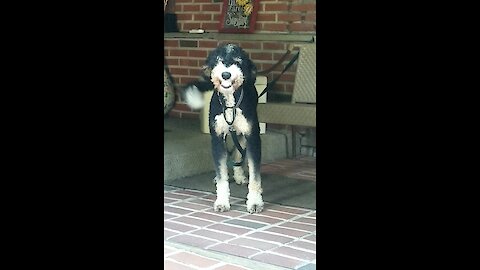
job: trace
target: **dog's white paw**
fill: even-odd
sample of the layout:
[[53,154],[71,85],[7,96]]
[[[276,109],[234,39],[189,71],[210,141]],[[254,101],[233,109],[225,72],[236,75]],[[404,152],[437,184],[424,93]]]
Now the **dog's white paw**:
[[225,212],[230,210],[230,204],[228,200],[222,200],[217,198],[217,199],[214,204],[214,211],[217,212]]
[[246,177],[243,175],[239,176],[234,176],[234,177],[236,184],[240,185],[243,184],[247,184],[248,182],[247,177]]
[[247,211],[252,214],[255,213],[259,213],[263,210],[264,204],[261,193],[255,192],[249,192],[249,193],[247,196],[247,200],[246,204],[247,208]]
[[217,198],[215,202],[214,203],[214,211],[218,212],[222,212],[230,210],[229,196],[230,196],[228,177],[228,173],[225,178],[217,179],[217,184],[216,182],[217,190]]
[[247,178],[244,174],[244,172],[242,168],[240,167],[234,167],[234,173],[233,177],[236,183],[237,184],[241,185],[242,184],[247,184],[248,182]]
[[185,101],[188,105],[190,107],[195,110],[203,108],[205,106],[205,102],[202,94],[195,85],[194,85],[187,87],[184,91],[184,97]]

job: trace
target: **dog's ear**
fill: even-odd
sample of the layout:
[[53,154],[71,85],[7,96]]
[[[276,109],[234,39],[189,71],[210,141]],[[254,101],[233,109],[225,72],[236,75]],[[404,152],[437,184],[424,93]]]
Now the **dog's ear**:
[[250,72],[251,74],[250,75],[253,81],[257,80],[256,79],[257,71],[256,65],[249,59],[249,66],[250,66],[249,68],[251,72]]
[[207,79],[210,79],[211,75],[211,73],[212,69],[207,65],[203,65],[201,69],[202,69],[202,76]]
[[256,66],[252,63],[254,62],[252,62],[251,73],[252,78],[254,79],[256,78],[257,70]]

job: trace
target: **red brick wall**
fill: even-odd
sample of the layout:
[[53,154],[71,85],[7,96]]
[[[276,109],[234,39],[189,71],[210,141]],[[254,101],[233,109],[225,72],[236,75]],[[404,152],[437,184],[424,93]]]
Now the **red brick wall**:
[[[315,32],[316,18],[316,0],[260,0],[258,14],[255,29],[255,33],[287,33],[296,32],[311,33]],[[179,31],[186,32],[191,29],[201,28],[209,32],[218,32],[221,11],[223,6],[223,2],[213,2],[213,0],[176,0],[174,9],[177,16]]]
[[[165,46],[164,53],[167,64],[177,89],[199,77],[201,68],[209,52],[220,44],[228,42],[240,45],[249,55],[260,71],[265,70],[275,64],[286,51],[288,46],[288,42],[223,40],[181,39],[165,38]],[[255,29],[255,33],[294,33],[315,34],[316,16],[316,0],[260,0],[259,7]],[[201,28],[209,32],[218,32],[220,18],[223,2],[213,2],[213,0],[175,0],[175,12],[177,16],[179,32],[186,32],[191,29]],[[282,77],[277,83],[273,91],[279,93],[289,94],[292,92],[296,67],[294,64]],[[178,97],[174,109],[170,112],[170,116],[177,117],[198,117],[198,112],[192,112]],[[280,66],[276,71],[268,75],[269,82],[280,73],[284,66]]]

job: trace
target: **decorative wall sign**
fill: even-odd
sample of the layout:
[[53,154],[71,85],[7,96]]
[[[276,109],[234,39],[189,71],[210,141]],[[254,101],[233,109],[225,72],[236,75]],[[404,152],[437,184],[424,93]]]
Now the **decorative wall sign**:
[[261,0],[223,0],[223,7],[222,12],[219,32],[236,33],[253,33],[255,28],[256,17],[258,12],[259,2]]

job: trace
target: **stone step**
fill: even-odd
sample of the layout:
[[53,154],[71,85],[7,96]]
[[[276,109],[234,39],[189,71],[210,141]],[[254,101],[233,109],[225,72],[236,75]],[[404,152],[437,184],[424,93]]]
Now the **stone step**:
[[[214,164],[211,152],[211,146],[210,135],[201,132],[199,119],[177,118],[167,118],[164,122],[164,181],[167,183],[177,179],[204,173],[214,171]],[[287,135],[267,129],[266,134],[261,134],[262,146],[262,163],[283,159],[287,157],[287,149],[292,149],[287,144]]]

